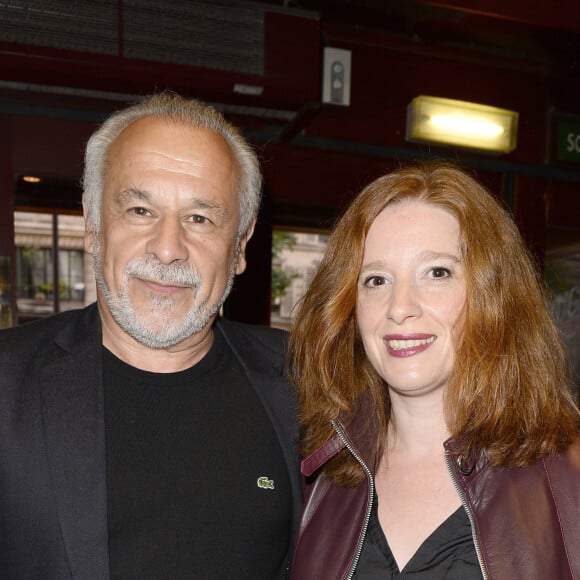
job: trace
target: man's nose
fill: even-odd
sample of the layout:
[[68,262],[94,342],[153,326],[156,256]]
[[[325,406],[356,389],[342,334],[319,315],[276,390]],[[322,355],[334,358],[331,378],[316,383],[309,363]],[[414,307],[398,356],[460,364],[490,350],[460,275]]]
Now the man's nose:
[[185,238],[186,234],[179,219],[169,216],[165,216],[155,224],[153,234],[147,245],[147,252],[151,255],[155,255],[160,262],[168,264],[177,261],[184,261],[188,259],[188,250]]

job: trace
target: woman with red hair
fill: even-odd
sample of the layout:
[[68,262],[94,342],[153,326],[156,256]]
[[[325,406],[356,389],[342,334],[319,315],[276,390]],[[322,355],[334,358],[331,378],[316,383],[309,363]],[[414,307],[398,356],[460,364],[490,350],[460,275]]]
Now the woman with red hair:
[[300,400],[305,505],[291,573],[294,580],[368,580],[395,578],[429,579],[580,579],[580,414],[572,392],[567,358],[551,316],[535,267],[513,220],[489,192],[463,170],[445,163],[433,162],[404,168],[379,178],[364,189],[347,210],[330,237],[328,249],[298,311],[290,342],[293,377]]

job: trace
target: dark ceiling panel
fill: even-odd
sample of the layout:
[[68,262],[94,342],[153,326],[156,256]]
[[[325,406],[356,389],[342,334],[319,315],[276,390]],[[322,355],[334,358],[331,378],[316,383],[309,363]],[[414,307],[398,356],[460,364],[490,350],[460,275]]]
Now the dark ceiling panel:
[[173,0],[169,3],[156,0],[123,0],[123,57],[186,65],[194,67],[227,71],[262,76],[264,71],[264,7],[259,5],[229,5],[223,2],[193,2],[186,0]]
[[[39,167],[56,175],[78,176],[83,144],[76,122],[88,125],[141,94],[167,88],[212,102],[240,126],[261,151],[268,194],[279,208],[293,208],[293,216],[313,216],[311,223],[334,214],[350,196],[377,175],[414,157],[445,156],[494,175],[494,190],[517,181],[515,175],[527,175],[536,192],[551,182],[570,182],[574,191],[580,180],[580,166],[561,166],[550,156],[550,118],[556,113],[580,118],[580,1],[571,0],[549,3],[491,1],[369,0],[215,0],[176,0],[103,0],[78,3],[55,0],[54,6],[72,5],[68,14],[46,11],[44,28],[37,12],[13,14],[0,25],[0,114],[14,116],[14,153],[19,168]],[[419,93],[470,100],[517,110],[520,114],[518,147],[512,154],[496,156],[458,149],[412,144],[405,140],[406,106]],[[350,107],[321,104],[322,50],[327,46],[346,49],[353,53]],[[567,210],[567,228],[580,228],[580,213]],[[48,117],[65,129],[41,131]],[[48,3],[37,0],[26,5],[40,7]],[[54,31],[65,27],[62,38]],[[531,211],[544,215],[542,206]],[[551,210],[550,219],[561,219]]]
[[[41,0],[33,0],[26,2],[16,2],[0,3],[0,41],[36,46],[108,55],[115,55],[118,51],[118,0],[84,0],[80,2],[72,2],[68,0],[52,0],[48,2]],[[71,35],[71,29],[76,32]]]

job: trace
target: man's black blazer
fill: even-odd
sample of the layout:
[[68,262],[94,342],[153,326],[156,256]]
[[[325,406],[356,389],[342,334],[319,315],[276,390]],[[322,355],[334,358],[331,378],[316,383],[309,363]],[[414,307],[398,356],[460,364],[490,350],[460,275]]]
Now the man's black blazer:
[[[104,422],[101,347],[101,325],[95,304],[84,309],[66,312],[38,322],[0,331],[0,578],[8,580],[107,580],[109,575]],[[293,522],[295,531],[301,507],[296,424],[296,402],[290,386],[284,377],[284,357],[285,335],[282,331],[219,320],[215,332],[221,332],[239,360],[271,419],[286,460],[293,492]]]

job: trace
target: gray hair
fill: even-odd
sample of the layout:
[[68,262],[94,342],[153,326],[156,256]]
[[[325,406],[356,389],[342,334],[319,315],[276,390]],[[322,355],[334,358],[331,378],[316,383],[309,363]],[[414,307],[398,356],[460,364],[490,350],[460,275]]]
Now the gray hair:
[[90,138],[86,147],[83,181],[84,197],[89,219],[95,232],[99,232],[101,215],[101,201],[106,170],[106,160],[108,148],[126,127],[140,118],[152,116],[170,121],[216,131],[226,140],[239,165],[240,175],[238,192],[240,200],[240,220],[237,237],[243,236],[257,215],[260,203],[262,179],[258,159],[252,148],[233,125],[226,121],[222,114],[213,107],[194,99],[186,99],[174,93],[167,91],[146,97],[139,102],[110,116]]

